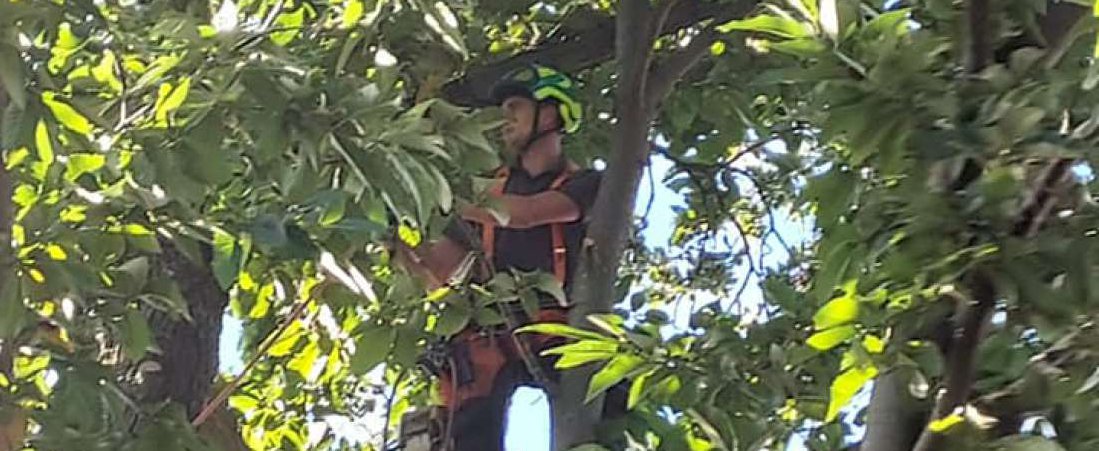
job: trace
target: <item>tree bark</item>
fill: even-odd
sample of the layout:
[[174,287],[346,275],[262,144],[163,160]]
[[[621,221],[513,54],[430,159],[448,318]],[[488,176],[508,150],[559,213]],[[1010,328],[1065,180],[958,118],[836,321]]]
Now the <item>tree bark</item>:
[[154,402],[169,400],[182,404],[191,418],[202,408],[209,395],[218,372],[219,359],[218,346],[222,325],[222,316],[228,304],[228,295],[221,290],[210,268],[208,247],[204,248],[206,262],[194,262],[181,252],[167,239],[161,239],[162,252],[159,268],[175,280],[186,300],[192,321],[175,318],[158,311],[151,311],[146,315],[162,353],[154,359],[160,368],[143,389],[143,401]]
[[[11,265],[15,259],[11,245],[11,232],[13,224],[13,214],[12,203],[14,186],[10,176],[4,165],[0,165],[0,275],[11,270]],[[3,341],[5,337],[0,337],[0,374],[4,374],[10,377],[12,363],[11,344]],[[7,109],[9,102],[8,94],[5,86],[0,81],[0,137],[4,133],[5,127],[10,126],[3,123],[3,112]],[[10,278],[0,276],[0,293],[4,288],[3,284]],[[5,149],[0,148],[0,153]]]
[[[619,79],[616,89],[616,116],[615,143],[605,171],[589,228],[585,247],[572,289],[575,305],[570,315],[570,321],[574,326],[589,327],[586,319],[590,314],[610,312],[613,300],[613,289],[621,257],[632,222],[632,214],[638,186],[647,154],[649,129],[652,117],[643,94],[651,60],[652,41],[638,36],[633,30],[647,30],[655,16],[647,0],[625,0],[619,3],[617,32],[615,42]],[[555,449],[566,450],[580,444],[593,441],[602,408],[601,399],[585,405],[584,399],[592,369],[565,372],[553,404]]]
[[[711,28],[705,30],[689,45],[672,53],[658,66],[654,66],[653,48],[656,39],[671,27],[698,25],[698,2],[681,2],[677,0],[662,0],[651,4],[649,0],[622,0],[618,7],[615,41],[618,81],[615,100],[615,141],[602,182],[572,290],[575,306],[570,313],[570,322],[576,327],[588,327],[587,318],[591,314],[611,312],[614,301],[614,287],[621,258],[631,231],[637,189],[648,157],[651,125],[660,104],[681,77],[703,57],[716,36],[712,32],[712,25],[748,13],[757,2],[745,1],[726,6],[717,14],[706,15],[702,19],[710,19]],[[592,368],[565,372],[553,398],[555,450],[564,450],[594,440],[602,409],[601,398],[585,405],[584,400]],[[694,17],[694,23],[680,23],[680,17]]]
[[[486,106],[491,103],[489,93],[492,86],[508,71],[521,65],[537,62],[552,65],[565,72],[578,72],[602,64],[615,56],[615,47],[606,44],[615,41],[618,21],[615,17],[607,16],[582,29],[552,38],[528,50],[487,65],[469,69],[463,76],[446,84],[442,89],[442,97],[450,103],[467,106]],[[714,1],[706,2],[694,0],[674,2],[674,7],[666,0],[670,9],[665,19],[656,27],[657,35],[665,35],[709,19],[716,23],[739,18],[757,4],[758,0],[747,0],[723,3]],[[634,39],[639,39],[638,27],[634,24],[627,24],[626,29]]]

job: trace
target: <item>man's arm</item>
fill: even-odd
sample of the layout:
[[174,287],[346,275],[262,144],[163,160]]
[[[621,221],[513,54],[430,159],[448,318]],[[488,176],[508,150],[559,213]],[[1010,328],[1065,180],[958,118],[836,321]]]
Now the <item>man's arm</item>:
[[433,290],[446,284],[467,257],[469,251],[450,238],[444,236],[433,242],[427,243],[417,248],[411,248],[399,240],[395,244],[395,261],[423,280],[429,290]]
[[501,224],[488,209],[471,205],[466,205],[460,208],[460,215],[467,220],[515,229],[526,229],[553,223],[566,223],[573,222],[581,218],[581,211],[578,205],[571,199],[560,191],[547,191],[531,195],[517,195],[507,194],[496,197],[508,217],[507,224]]
[[523,195],[505,194],[496,196],[508,218],[507,224],[500,224],[487,209],[470,205],[460,207],[459,212],[464,219],[476,222],[517,229],[531,228],[554,223],[571,223],[585,218],[593,205],[600,185],[601,175],[598,171],[586,170],[578,173],[569,179],[560,189],[541,192],[533,195]]

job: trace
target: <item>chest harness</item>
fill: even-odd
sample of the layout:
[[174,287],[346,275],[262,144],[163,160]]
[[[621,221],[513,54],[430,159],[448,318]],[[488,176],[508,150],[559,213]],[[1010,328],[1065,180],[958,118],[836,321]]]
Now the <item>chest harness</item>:
[[[567,249],[563,222],[550,223],[552,268],[555,279],[564,286],[567,275]],[[489,223],[483,223],[481,240],[485,263],[491,268],[494,262],[495,252],[495,238],[496,226]],[[505,167],[497,171],[496,177],[497,181],[489,191],[494,197],[502,196],[507,182],[510,176],[510,168]],[[548,187],[549,191],[558,190],[564,185],[577,169],[570,161]]]

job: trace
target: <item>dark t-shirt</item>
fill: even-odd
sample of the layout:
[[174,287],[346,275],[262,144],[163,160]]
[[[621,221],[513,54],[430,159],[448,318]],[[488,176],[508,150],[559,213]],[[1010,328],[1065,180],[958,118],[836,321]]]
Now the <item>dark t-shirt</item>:
[[[497,227],[495,234],[495,246],[494,265],[497,271],[512,269],[523,271],[539,270],[553,273],[551,225],[544,225],[527,229]],[[572,174],[558,190],[567,196],[581,209],[581,219],[564,225],[567,263],[566,293],[571,284],[589,217],[588,213],[595,202],[602,174],[594,170],[582,170]],[[562,170],[548,171],[533,177],[520,167],[512,167],[503,191],[505,194],[531,195],[547,191]],[[481,224],[466,222],[467,228],[453,220],[444,231],[445,235],[469,250],[473,250],[474,243],[479,242],[481,235]],[[474,234],[475,241],[468,234]]]

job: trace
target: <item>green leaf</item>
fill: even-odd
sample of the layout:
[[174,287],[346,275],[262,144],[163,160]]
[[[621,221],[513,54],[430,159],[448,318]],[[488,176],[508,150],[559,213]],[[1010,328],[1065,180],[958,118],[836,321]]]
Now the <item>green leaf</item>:
[[64,178],[69,181],[74,181],[82,175],[86,173],[97,171],[105,165],[106,161],[106,157],[101,154],[96,154],[79,153],[67,155],[68,160],[66,167]]
[[640,367],[646,361],[642,358],[632,354],[620,354],[611,359],[605,366],[592,376],[585,398],[585,403],[589,402],[600,395],[614,385],[638,372],[639,367],[644,370],[648,368]]
[[143,256],[136,257],[125,262],[112,270],[112,273],[119,273],[125,275],[128,284],[132,287],[132,291],[126,294],[134,295],[144,288],[147,282],[150,269],[150,263],[148,257]]
[[553,323],[539,323],[525,326],[517,329],[515,333],[540,333],[548,335],[559,336],[578,339],[613,341],[613,338],[606,337],[598,333],[573,327],[565,324]]
[[133,360],[137,360],[144,356],[149,347],[153,344],[153,337],[145,318],[137,310],[128,310],[120,325],[122,336],[123,349],[128,357]]
[[928,425],[928,430],[935,433],[942,433],[947,431],[953,427],[964,422],[965,421],[963,416],[957,413],[953,413],[943,418],[932,420]]
[[53,92],[47,91],[42,93],[42,102],[49,108],[56,119],[67,128],[82,135],[88,135],[93,129],[92,124],[80,113],[71,106],[57,99],[57,95]]
[[287,368],[296,371],[304,379],[309,382],[313,382],[313,369],[318,358],[321,354],[317,341],[309,341],[303,349],[295,354],[295,356],[287,363]]
[[862,343],[864,348],[868,352],[872,354],[879,354],[883,352],[885,347],[885,343],[882,339],[875,335],[865,335]]
[[287,328],[277,339],[275,343],[269,348],[267,355],[274,357],[281,357],[287,355],[293,351],[303,334],[303,329],[300,321],[295,320]]
[[552,295],[559,305],[567,305],[566,295],[561,284],[552,274],[540,272],[535,275],[534,288],[545,293]]
[[604,340],[600,340],[581,340],[577,342],[559,346],[545,350],[541,353],[543,356],[554,355],[559,355],[562,357],[556,362],[555,367],[561,369],[573,368],[597,361],[608,360],[615,356],[619,349],[619,342]]
[[344,3],[344,10],[341,19],[343,29],[344,28],[352,28],[361,19],[364,14],[364,5],[362,0],[346,0]]
[[362,333],[358,338],[355,345],[355,354],[350,358],[349,371],[353,374],[360,375],[368,372],[384,361],[389,352],[395,337],[395,330],[384,326],[373,326]]
[[645,389],[649,379],[656,371],[656,368],[640,375],[634,379],[631,383],[628,395],[627,404],[627,409],[633,409],[644,397],[647,391]]
[[116,55],[110,50],[105,50],[102,58],[98,64],[90,70],[92,77],[97,81],[108,86],[112,90],[116,92],[122,92],[123,84],[116,74],[115,70],[116,62]]
[[857,367],[851,368],[838,375],[832,383],[830,389],[830,396],[828,410],[824,420],[827,422],[831,422],[838,416],[839,412],[854,396],[862,386],[877,376],[878,372],[877,368],[872,365],[865,365]]
[[598,328],[608,333],[618,337],[622,337],[625,336],[624,319],[618,315],[612,314],[591,314],[593,315],[588,315],[587,320]]
[[487,307],[485,308],[481,308],[477,310],[474,317],[474,321],[481,326],[495,326],[505,324],[507,320],[497,311],[491,307]]
[[810,36],[807,29],[799,22],[795,20],[787,18],[767,15],[760,15],[747,19],[743,19],[733,20],[717,27],[718,31],[724,33],[728,33],[734,31],[744,31],[759,32],[785,38],[801,38]]
[[169,83],[164,83],[160,85],[154,108],[154,116],[157,126],[167,126],[168,115],[180,107],[186,99],[189,92],[190,80],[192,80],[188,77],[182,80],[179,85],[174,87]]
[[806,344],[819,351],[826,351],[831,349],[854,336],[856,332],[855,326],[851,325],[840,326],[825,330],[814,334],[807,339]]
[[17,50],[7,45],[0,44],[0,83],[7,92],[12,102],[17,108],[22,109],[26,108],[26,92],[25,85],[26,79],[23,62]]
[[13,272],[7,270],[0,274],[0,339],[7,339],[16,335],[24,325],[27,312],[23,302],[19,281]]
[[235,394],[237,395],[230,396],[228,402],[231,408],[232,408],[243,414],[248,414],[254,411],[259,405],[259,400],[252,396],[245,394]]
[[833,299],[820,308],[816,313],[813,318],[815,329],[822,330],[849,323],[857,320],[859,309],[859,303],[854,297],[853,289],[847,292],[844,296]]
[[37,180],[44,180],[49,167],[55,160],[52,142],[48,129],[44,121],[39,120],[35,129],[35,141],[38,161],[32,168],[34,175]]
[[235,284],[238,276],[241,263],[242,253],[235,237],[220,229],[214,229],[213,246],[214,253],[212,265],[215,277],[218,281],[219,285],[223,290],[227,290]]
[[447,304],[439,314],[436,321],[434,331],[437,334],[443,336],[452,336],[460,332],[468,325],[472,318],[469,309],[457,303]]
[[299,34],[305,19],[306,11],[307,6],[303,5],[292,11],[288,12],[284,12],[277,17],[276,21],[276,27],[285,31],[278,31],[270,34],[270,39],[276,44],[280,46],[286,46]]

